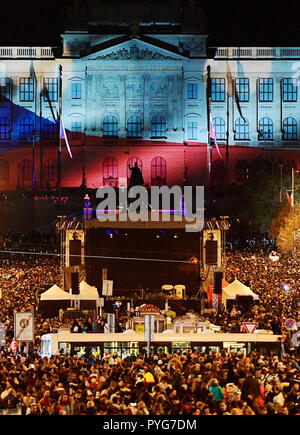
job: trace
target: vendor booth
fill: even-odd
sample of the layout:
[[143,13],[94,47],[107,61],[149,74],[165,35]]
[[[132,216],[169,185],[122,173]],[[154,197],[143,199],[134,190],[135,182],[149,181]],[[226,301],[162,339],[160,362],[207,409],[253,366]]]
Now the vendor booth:
[[45,318],[49,318],[53,317],[58,316],[60,309],[66,310],[71,306],[71,302],[72,296],[67,292],[63,290],[56,285],[54,285],[49,289],[45,292],[41,294],[39,304],[39,310]]
[[73,301],[73,306],[77,305],[76,306],[76,308],[80,308],[82,310],[95,310],[96,308],[96,304],[99,297],[98,291],[96,287],[91,286],[87,283],[85,281],[81,281],[79,287],[79,291],[80,291],[79,295],[73,295],[72,293],[72,289],[70,289],[70,293]]
[[145,332],[145,316],[154,316],[154,333],[160,333],[164,331],[167,327],[167,321],[165,316],[161,314],[160,308],[151,304],[145,304],[135,309],[135,316],[130,319],[130,328],[136,332],[143,333]]
[[227,309],[230,310],[232,309],[233,305],[237,305],[241,310],[246,309],[250,307],[255,302],[259,301],[259,297],[248,287],[240,282],[237,279],[230,284],[222,289],[222,302]]
[[206,333],[207,331],[205,322],[201,321],[199,315],[195,313],[188,312],[186,315],[176,317],[173,322],[173,328],[175,333]]

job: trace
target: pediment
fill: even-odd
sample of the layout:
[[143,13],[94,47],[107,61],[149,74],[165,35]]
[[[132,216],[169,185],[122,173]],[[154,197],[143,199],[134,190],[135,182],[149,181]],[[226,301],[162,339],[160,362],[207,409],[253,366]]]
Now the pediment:
[[121,43],[114,44],[109,47],[102,48],[99,46],[96,48],[94,53],[87,55],[82,59],[87,60],[136,60],[183,60],[187,58],[183,55],[169,50],[134,38]]

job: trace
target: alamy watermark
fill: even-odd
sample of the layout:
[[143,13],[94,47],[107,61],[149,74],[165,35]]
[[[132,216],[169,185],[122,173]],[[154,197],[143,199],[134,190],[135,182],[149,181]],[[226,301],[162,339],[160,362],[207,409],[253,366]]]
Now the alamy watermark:
[[[130,221],[133,222],[157,222],[161,221],[166,222],[185,222],[185,228],[186,232],[201,232],[204,226],[204,186],[184,186],[184,188],[177,186],[170,187],[166,186],[146,188],[142,186],[134,186],[129,189],[125,188],[120,188],[117,192],[113,187],[107,186],[97,189],[96,198],[100,201],[96,209],[96,216],[99,221],[122,222]],[[118,205],[118,214],[115,213]]]

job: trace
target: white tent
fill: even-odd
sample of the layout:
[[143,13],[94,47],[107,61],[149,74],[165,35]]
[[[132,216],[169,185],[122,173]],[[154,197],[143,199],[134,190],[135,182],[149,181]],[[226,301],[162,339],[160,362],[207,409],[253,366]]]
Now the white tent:
[[240,282],[236,279],[236,280],[227,286],[223,288],[222,293],[222,302],[226,307],[226,303],[227,299],[234,300],[239,296],[249,296],[253,297],[254,300],[259,300],[259,298],[251,289]]
[[[80,293],[77,298],[77,299],[82,300],[95,300],[99,299],[99,296],[98,291],[96,287],[91,286],[84,281],[81,281],[80,284]],[[72,291],[71,289],[70,293]]]
[[42,301],[57,300],[71,300],[71,295],[57,286],[58,285],[53,285],[52,287],[45,292],[41,294],[40,300]]

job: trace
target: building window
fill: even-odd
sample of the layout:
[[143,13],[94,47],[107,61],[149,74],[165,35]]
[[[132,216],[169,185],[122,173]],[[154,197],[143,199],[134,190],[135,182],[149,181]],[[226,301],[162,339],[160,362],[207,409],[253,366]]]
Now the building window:
[[196,83],[188,83],[187,86],[187,95],[188,99],[197,99],[198,97],[198,84]]
[[72,140],[79,140],[81,137],[82,127],[81,122],[77,121],[73,121],[71,125],[72,136]]
[[165,138],[166,136],[166,122],[164,117],[158,115],[152,118],[151,129],[151,137],[156,138]]
[[249,79],[247,78],[239,78],[235,80],[236,91],[238,95],[240,102],[248,102],[250,93],[249,90]]
[[20,164],[19,169],[20,167],[20,180],[21,186],[24,186],[24,182],[28,181],[32,181],[33,176],[32,171],[32,162],[28,160],[23,160]]
[[44,79],[44,101],[48,101],[48,98],[51,102],[55,102],[58,101],[58,82],[57,78],[48,78]]
[[43,134],[45,139],[53,139],[57,137],[57,124],[47,119],[45,119],[43,123]]
[[28,117],[25,117],[21,119],[20,124],[19,134],[19,138],[24,140],[29,139],[32,135],[34,131],[34,122],[32,118]]
[[297,123],[296,119],[292,118],[293,117],[289,117],[285,119],[283,123],[283,140],[297,140]]
[[188,140],[197,140],[198,138],[198,123],[194,121],[188,121],[187,124],[187,132]]
[[3,159],[0,159],[0,181],[8,181],[9,179],[9,165],[7,161]]
[[142,161],[140,158],[136,157],[133,157],[129,159],[127,163],[127,185],[130,186],[131,170],[129,169],[129,165],[131,168],[134,167],[135,163],[137,163],[138,167],[142,173],[143,169],[143,166]]
[[166,175],[167,165],[165,159],[164,159],[160,157],[157,157],[152,160],[151,167],[151,185],[154,186],[161,186],[166,185]]
[[272,102],[273,100],[273,79],[269,78],[265,78],[263,79],[259,79],[259,101],[262,102]]
[[216,136],[218,140],[225,140],[226,138],[225,122],[223,118],[217,117],[213,119],[214,129],[215,127]]
[[20,101],[23,102],[30,102],[34,101],[34,79],[32,78],[21,78],[20,81],[20,90],[19,88],[20,96]]
[[82,97],[82,84],[80,83],[72,83],[72,99],[81,99]]
[[211,98],[213,102],[224,102],[225,100],[225,79],[223,78],[216,78],[211,80]]
[[140,118],[134,115],[128,119],[127,127],[128,131],[128,137],[133,137],[137,138],[142,137],[142,122]]
[[236,120],[235,125],[235,140],[249,140],[249,123],[247,119],[240,118]]
[[265,117],[261,119],[259,123],[259,134],[258,139],[261,140],[273,140],[273,122],[270,118],[266,117]]
[[106,136],[118,136],[118,121],[116,117],[112,116],[108,116],[104,118],[103,125],[103,135]]
[[239,160],[236,165],[235,171],[236,175],[236,182],[239,184],[243,185],[247,182],[248,176],[248,170],[249,170],[248,166],[249,166],[247,161],[245,160]]
[[112,158],[107,158],[103,163],[103,185],[105,186],[118,187],[118,163],[116,159],[111,157]]
[[223,161],[221,160],[215,160],[212,165],[212,181],[215,186],[219,186],[224,184],[225,180],[225,165]]
[[9,119],[5,117],[1,117],[0,120],[0,140],[10,140],[10,123]]
[[297,80],[295,79],[290,78],[286,78],[282,80],[283,94],[283,101],[286,102],[297,102]]
[[45,162],[44,167],[44,180],[46,184],[50,184],[50,182],[56,181],[57,177],[57,164],[55,160],[49,160]]
[[4,78],[0,78],[0,101],[2,102],[11,100],[10,99],[10,79],[6,77]]

